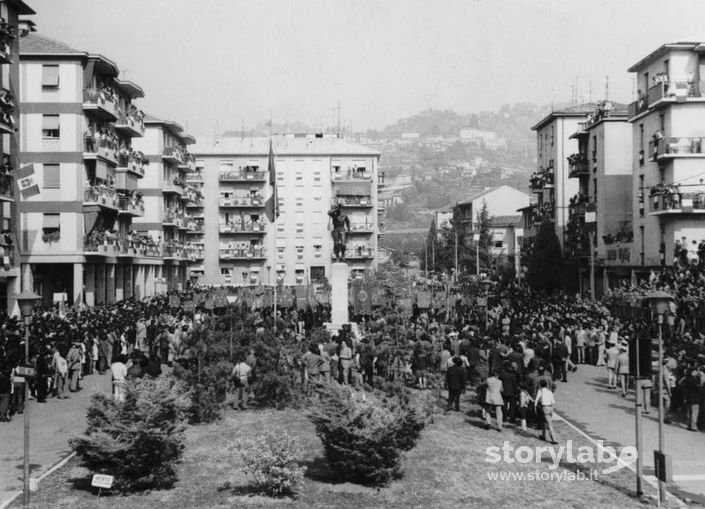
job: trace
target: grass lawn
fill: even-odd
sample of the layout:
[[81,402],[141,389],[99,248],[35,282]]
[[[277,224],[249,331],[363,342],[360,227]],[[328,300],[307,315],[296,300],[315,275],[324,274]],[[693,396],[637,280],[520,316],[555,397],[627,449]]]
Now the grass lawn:
[[[189,427],[183,460],[178,469],[179,480],[173,489],[129,496],[104,496],[98,500],[97,492],[84,489],[87,472],[76,459],[45,480],[32,498],[33,508],[109,509],[128,508],[263,508],[268,507],[319,508],[375,508],[554,507],[562,509],[568,507],[647,507],[652,505],[633,496],[634,477],[631,471],[625,469],[598,480],[537,480],[489,480],[488,472],[550,472],[551,461],[546,453],[541,462],[528,464],[491,464],[485,461],[487,446],[501,446],[506,439],[515,446],[526,445],[532,447],[546,444],[538,440],[536,430],[524,434],[510,426],[501,433],[482,427],[476,407],[465,401],[464,406],[468,413],[439,413],[423,432],[420,442],[405,458],[403,478],[379,489],[338,482],[327,466],[322,447],[311,424],[299,410],[269,410],[241,412],[229,411],[220,423]],[[274,426],[285,428],[300,439],[306,451],[307,474],[304,488],[297,499],[274,499],[248,493],[248,478],[238,470],[239,459],[227,449],[228,442],[242,434],[248,436]],[[563,423],[557,423],[556,430],[561,442],[569,438],[574,440],[574,448],[588,444]],[[554,472],[565,476],[590,466],[562,463]]]

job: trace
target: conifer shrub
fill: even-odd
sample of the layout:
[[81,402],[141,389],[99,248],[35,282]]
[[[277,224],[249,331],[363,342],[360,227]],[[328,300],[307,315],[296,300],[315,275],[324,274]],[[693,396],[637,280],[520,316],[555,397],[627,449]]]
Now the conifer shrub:
[[318,385],[319,398],[307,415],[315,427],[317,434],[323,443],[326,457],[330,466],[341,480],[370,485],[382,485],[401,476],[403,453],[412,449],[416,444],[425,425],[426,419],[424,412],[397,395],[398,388],[388,387],[385,393],[362,392],[333,383]]
[[243,462],[242,471],[254,478],[254,488],[262,494],[276,496],[295,495],[299,492],[303,485],[306,467],[302,465],[304,452],[296,438],[290,436],[285,430],[277,428],[258,435],[254,438],[249,440],[238,440],[231,445],[231,449],[235,449],[241,455]]
[[190,403],[190,396],[183,384],[172,377],[162,376],[154,379],[148,377],[127,382],[124,402],[115,401],[111,395],[99,393],[93,395],[87,413],[88,427],[83,435],[70,440],[70,445],[91,473],[105,474],[114,476],[113,490],[117,492],[130,492],[171,487],[176,480],[175,464],[180,459],[184,446],[184,430]]

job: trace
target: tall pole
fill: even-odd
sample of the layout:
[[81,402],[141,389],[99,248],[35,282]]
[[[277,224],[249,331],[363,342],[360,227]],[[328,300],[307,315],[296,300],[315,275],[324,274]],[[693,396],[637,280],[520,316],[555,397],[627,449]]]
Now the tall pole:
[[457,229],[454,229],[455,237],[455,247],[454,260],[455,272],[455,276],[457,279],[458,269],[458,233]]
[[[658,358],[659,366],[658,370],[659,376],[659,392],[658,421],[658,441],[659,451],[663,454],[665,454],[665,440],[663,430],[664,413],[663,402],[663,339],[662,335],[663,313],[658,313],[658,320],[659,335],[658,348]],[[665,485],[664,481],[659,479],[659,504],[665,503]]]
[[479,278],[480,272],[480,258],[479,254],[480,250],[480,246],[479,237],[478,240],[476,244],[476,274]]
[[[23,445],[24,449],[23,462],[23,508],[28,508],[30,500],[30,476],[29,465],[30,443],[30,420],[29,389],[29,383],[25,375],[24,382],[24,430]],[[25,366],[29,366],[30,359],[29,354],[29,347],[30,335],[29,331],[30,315],[24,316],[25,332]]]
[[635,367],[636,371],[635,376],[635,389],[636,393],[635,402],[635,439],[637,452],[636,467],[636,495],[640,497],[643,493],[642,486],[642,463],[641,452],[642,448],[641,425],[641,412],[642,402],[640,394],[643,400],[644,395],[642,389],[640,377],[640,346],[639,338],[635,336],[635,354],[636,352]]
[[592,300],[595,300],[595,269],[594,244],[594,232],[590,232],[589,235],[590,262],[590,295]]
[[425,276],[427,280],[428,278],[428,240],[424,238],[425,258],[425,265],[424,263],[425,269]]
[[436,236],[435,233],[432,239],[431,250],[432,248],[432,272],[436,271],[435,270],[435,248]]

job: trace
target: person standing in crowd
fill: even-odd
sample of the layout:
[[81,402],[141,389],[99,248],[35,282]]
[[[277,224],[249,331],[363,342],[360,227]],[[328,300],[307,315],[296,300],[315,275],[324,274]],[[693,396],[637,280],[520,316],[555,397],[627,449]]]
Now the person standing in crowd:
[[9,371],[3,367],[0,370],[0,422],[10,422],[10,402],[12,390],[12,383]]
[[684,396],[686,407],[686,415],[687,429],[690,431],[698,431],[698,419],[700,408],[700,402],[702,395],[702,382],[697,369],[694,367],[689,369],[684,381]]
[[492,411],[495,412],[497,423],[497,430],[501,432],[503,427],[503,412],[504,400],[502,396],[503,388],[502,381],[499,379],[497,370],[492,369],[486,381],[486,386],[485,403],[486,407],[484,413],[487,425],[491,428],[492,423],[491,420]]
[[553,414],[555,407],[555,400],[553,392],[548,388],[548,384],[546,380],[541,380],[539,390],[535,399],[535,406],[538,414],[538,407],[541,407],[543,418],[543,432],[540,438],[545,441],[549,441],[553,444],[557,444],[556,436],[553,426]]
[[616,389],[618,380],[617,369],[617,363],[620,351],[616,343],[611,343],[607,349],[605,353],[606,357],[606,366],[608,378],[608,388],[612,389]]
[[308,350],[302,357],[302,364],[304,369],[303,378],[304,393],[307,395],[311,395],[311,385],[319,380],[320,368],[323,363],[323,361],[318,351],[317,345],[310,345]]
[[459,357],[453,357],[453,365],[446,371],[446,382],[448,389],[448,397],[447,410],[450,411],[452,409],[459,412],[460,396],[465,390],[467,382],[467,377],[465,368],[462,366],[462,362]]
[[125,362],[125,358],[121,355],[116,355],[114,361],[111,366],[113,393],[113,397],[115,401],[121,402],[125,401],[126,392],[127,368]]
[[567,382],[567,377],[566,364],[568,356],[568,352],[564,342],[557,338],[554,342],[552,354],[553,376],[555,381],[559,379],[563,382]]
[[616,370],[619,377],[622,397],[626,397],[629,384],[629,360],[628,349],[626,345],[620,344],[619,349],[620,353],[617,358]]
[[67,379],[69,371],[67,360],[62,355],[58,347],[55,346],[52,363],[52,367],[54,374],[54,386],[55,396],[59,399],[65,399],[69,397],[66,394]]
[[346,339],[341,343],[339,356],[340,360],[341,382],[347,386],[350,382],[350,371],[352,366],[353,360],[353,352]]
[[76,392],[80,390],[79,383],[79,375],[81,368],[81,358],[82,354],[79,342],[74,342],[71,347],[67,355],[69,383],[69,392]]
[[578,326],[576,333],[576,351],[577,355],[576,364],[585,364],[585,350],[586,346],[587,336],[586,332],[582,326]]
[[236,357],[236,363],[231,374],[231,384],[235,390],[234,395],[233,408],[243,410],[247,410],[247,400],[249,392],[249,376],[251,369],[245,361],[242,354],[238,354]]
[[507,422],[514,423],[516,416],[516,408],[518,393],[518,386],[519,378],[517,373],[514,368],[514,364],[510,361],[506,361],[504,364],[502,369],[499,374],[499,377],[502,382],[502,396],[504,400],[504,404],[503,413],[506,417]]

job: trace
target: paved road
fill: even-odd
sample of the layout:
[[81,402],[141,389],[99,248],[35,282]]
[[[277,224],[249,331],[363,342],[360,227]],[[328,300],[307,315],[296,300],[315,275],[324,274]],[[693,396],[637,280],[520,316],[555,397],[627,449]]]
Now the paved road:
[[[581,364],[576,374],[569,374],[568,383],[559,383],[556,395],[558,412],[593,438],[604,440],[606,445],[611,443],[619,446],[635,445],[635,418],[634,393],[630,392],[626,398],[621,398],[621,391],[607,389],[606,369]],[[678,490],[705,503],[705,433],[687,431],[685,424],[677,422],[664,427],[666,451],[672,458],[674,480]],[[653,476],[653,451],[658,448],[658,430],[657,409],[652,408],[650,414],[643,417],[643,450],[641,454],[645,467],[645,474]]]
[[[82,381],[83,390],[77,393],[70,393],[70,400],[58,400],[54,398],[48,398],[47,403],[39,404],[34,400],[30,400],[30,468],[32,477],[38,477],[71,452],[68,445],[68,439],[84,431],[86,426],[85,411],[88,405],[90,396],[97,391],[110,392],[111,380],[109,372],[104,375],[90,375]],[[11,423],[0,423],[0,506],[18,490],[22,490],[23,448],[23,415],[14,415]]]

